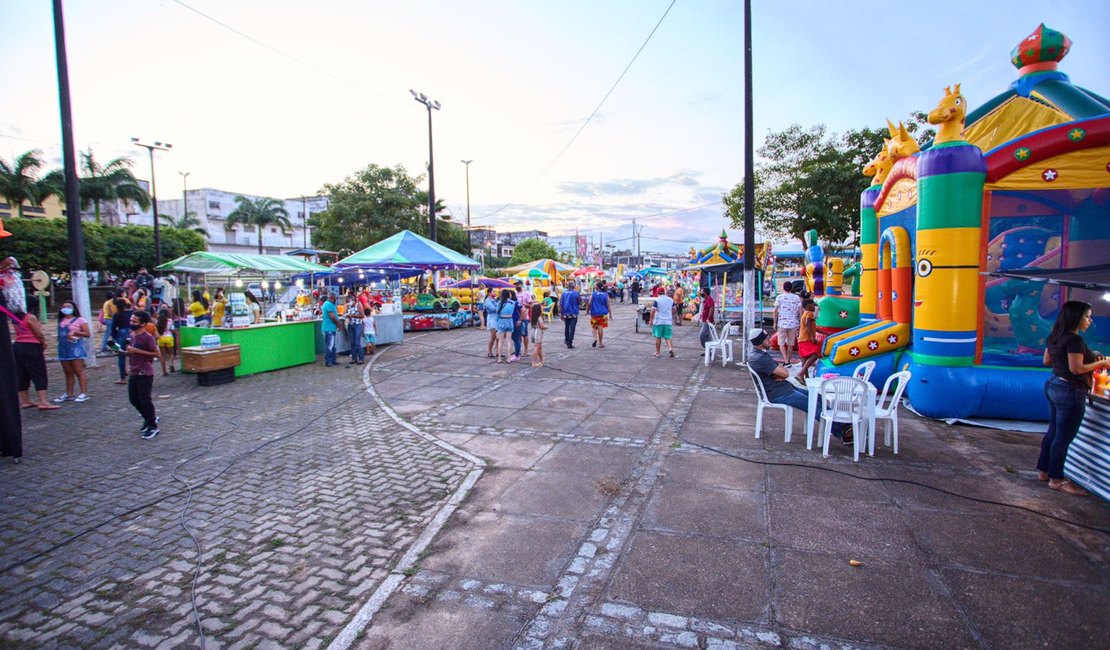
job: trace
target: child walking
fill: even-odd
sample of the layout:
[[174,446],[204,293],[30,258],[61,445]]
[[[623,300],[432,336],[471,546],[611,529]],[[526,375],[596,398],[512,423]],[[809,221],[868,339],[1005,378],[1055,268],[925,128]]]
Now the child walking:
[[802,310],[800,320],[800,330],[798,342],[798,351],[803,363],[795,378],[804,385],[809,369],[816,364],[820,357],[821,346],[818,340],[815,323],[816,311],[816,302],[810,298],[802,302]]
[[152,321],[149,312],[140,310],[133,313],[130,319],[131,336],[125,351],[129,361],[128,393],[130,402],[143,418],[144,422],[141,432],[143,439],[152,439],[159,434],[158,420],[152,398],[154,371],[154,359],[159,357],[159,347],[155,337],[145,328]]
[[546,321],[543,316],[543,306],[539,303],[533,303],[531,307],[530,319],[531,325],[531,337],[534,344],[532,355],[533,359],[532,364],[533,367],[542,367],[544,363],[544,358],[542,346],[545,333],[547,329]]
[[363,335],[364,355],[372,355],[376,350],[376,327],[374,315],[374,310],[370,307],[364,308],[363,331]]

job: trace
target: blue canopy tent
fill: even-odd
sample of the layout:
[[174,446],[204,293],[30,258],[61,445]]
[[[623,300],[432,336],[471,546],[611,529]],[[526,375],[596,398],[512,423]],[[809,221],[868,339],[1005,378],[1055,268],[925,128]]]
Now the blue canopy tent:
[[377,268],[433,270],[456,269],[476,269],[481,266],[478,262],[408,230],[404,230],[392,236],[335,263],[332,268],[343,270],[352,268],[373,269]]

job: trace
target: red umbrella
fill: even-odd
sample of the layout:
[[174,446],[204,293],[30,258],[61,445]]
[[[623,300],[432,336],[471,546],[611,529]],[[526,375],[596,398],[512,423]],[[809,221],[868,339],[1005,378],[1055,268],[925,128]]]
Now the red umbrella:
[[595,267],[584,267],[572,273],[573,276],[601,275],[605,274],[603,271]]

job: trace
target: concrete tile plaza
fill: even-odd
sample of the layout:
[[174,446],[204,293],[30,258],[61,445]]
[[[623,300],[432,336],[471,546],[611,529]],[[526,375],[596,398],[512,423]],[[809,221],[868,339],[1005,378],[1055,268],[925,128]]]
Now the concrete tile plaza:
[[[631,306],[620,304],[604,350],[589,348],[589,331],[579,331],[577,350],[563,348],[557,322],[547,339],[548,366],[496,365],[485,357],[486,332],[467,330],[410,335],[404,344],[382,349],[369,367],[324,369],[322,363],[245,378],[219,388],[201,388],[187,375],[155,379],[163,434],[143,442],[123,387],[112,385],[114,363],[92,371],[92,400],[51,413],[25,412],[25,461],[0,466],[0,647],[61,648],[199,647],[191,591],[209,648],[1102,648],[1110,636],[1110,536],[988,501],[1005,502],[1104,530],[1110,523],[1107,504],[1051,492],[1032,473],[1039,436],[939,424],[903,412],[900,454],[883,447],[856,465],[847,447],[837,446],[828,460],[805,448],[802,418],[796,416],[793,442],[784,444],[781,414],[771,413],[762,439],[753,437],[755,395],[743,367],[703,366],[694,327],[676,328],[678,358],[653,358],[649,335],[633,332]],[[924,484],[983,501],[946,495]]]

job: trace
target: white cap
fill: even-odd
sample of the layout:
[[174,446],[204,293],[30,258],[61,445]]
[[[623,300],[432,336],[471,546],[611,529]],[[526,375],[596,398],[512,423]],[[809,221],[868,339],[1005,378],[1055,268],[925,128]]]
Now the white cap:
[[754,327],[749,331],[748,340],[754,345],[760,345],[767,339],[767,333],[762,328]]

